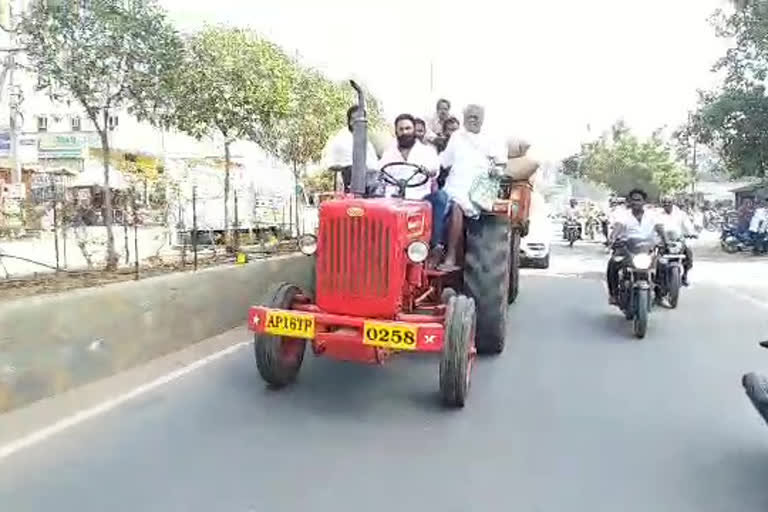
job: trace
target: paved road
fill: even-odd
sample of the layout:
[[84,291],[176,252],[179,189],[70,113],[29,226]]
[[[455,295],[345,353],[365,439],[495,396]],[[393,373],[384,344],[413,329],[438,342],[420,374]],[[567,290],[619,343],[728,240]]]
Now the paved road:
[[384,368],[368,368],[308,358],[297,387],[277,393],[266,390],[256,373],[251,352],[244,348],[171,384],[0,462],[0,508],[4,511],[150,512],[349,511],[579,511],[762,512],[768,509],[768,432],[742,395],[739,380],[745,369],[768,369],[768,359],[756,346],[757,339],[768,332],[763,308],[702,284],[685,291],[679,311],[655,311],[647,340],[635,341],[620,314],[607,306],[602,283],[597,280],[526,275],[519,303],[513,306],[508,350],[500,357],[479,361],[469,403],[463,411],[445,411],[436,406],[437,365],[434,359],[401,359]]

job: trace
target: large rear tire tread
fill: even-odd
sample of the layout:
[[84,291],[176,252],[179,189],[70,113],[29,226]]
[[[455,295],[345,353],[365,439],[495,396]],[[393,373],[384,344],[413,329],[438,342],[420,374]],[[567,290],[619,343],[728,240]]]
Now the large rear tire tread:
[[476,318],[475,305],[473,300],[463,295],[450,298],[446,313],[446,321],[445,338],[439,371],[439,383],[441,398],[444,405],[450,407],[464,407],[469,390],[471,366],[473,338]]
[[510,232],[510,268],[509,279],[508,304],[511,304],[515,302],[519,293],[520,271],[521,262],[520,253],[521,234],[516,228]]
[[681,274],[679,267],[674,267],[670,269],[669,280],[669,289],[668,293],[669,299],[669,304],[671,309],[675,309],[678,306],[680,290],[682,285]]
[[510,277],[510,237],[511,229],[508,219],[499,216],[483,215],[478,220],[467,220],[464,274],[464,292],[475,301],[477,322],[475,343],[479,354],[498,354],[503,351],[505,343]]
[[633,322],[633,329],[635,337],[642,340],[646,335],[648,322],[649,306],[648,297],[649,291],[640,289],[637,293],[636,313]]
[[[294,382],[303,362],[307,340],[280,337],[258,332],[254,336],[254,351],[258,370],[263,379],[270,385],[277,388],[283,387]],[[301,293],[300,288],[294,284],[286,283],[280,283],[268,294],[264,306],[285,309],[290,308],[296,295]],[[284,343],[295,344],[296,357],[291,361],[286,361],[280,353]]]

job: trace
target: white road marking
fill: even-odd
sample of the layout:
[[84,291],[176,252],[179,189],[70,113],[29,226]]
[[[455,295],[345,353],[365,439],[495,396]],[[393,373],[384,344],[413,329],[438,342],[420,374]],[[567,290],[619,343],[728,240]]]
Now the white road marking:
[[724,289],[731,294],[750,303],[755,306],[764,309],[768,309],[768,303],[755,298],[745,293],[728,286],[720,286]]
[[128,401],[162,386],[205,366],[210,363],[236,351],[246,345],[252,344],[249,340],[231,346],[198,360],[125,393],[116,396],[97,405],[80,411],[70,416],[64,418],[52,424],[6,444],[0,447],[0,460],[5,458],[23,449],[28,448],[70,428],[109,411]]

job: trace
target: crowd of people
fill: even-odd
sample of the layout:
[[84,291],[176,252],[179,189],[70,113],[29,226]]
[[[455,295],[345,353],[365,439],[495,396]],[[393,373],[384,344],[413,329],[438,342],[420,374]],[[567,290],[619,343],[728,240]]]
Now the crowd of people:
[[[495,144],[482,130],[485,114],[484,107],[474,104],[467,105],[463,111],[463,125],[451,112],[451,103],[444,98],[436,102],[435,113],[425,121],[409,113],[403,113],[397,116],[394,122],[395,140],[386,148],[378,159],[374,147],[368,142],[366,166],[368,170],[367,195],[391,197],[399,193],[398,187],[382,184],[381,170],[386,167],[386,173],[396,180],[406,180],[414,175],[414,165],[429,177],[422,186],[411,186],[405,190],[405,199],[425,200],[431,203],[433,218],[430,264],[447,271],[456,270],[460,248],[463,243],[464,219],[478,214],[468,195],[475,178],[489,169],[489,161],[504,162],[507,158],[506,148]],[[341,175],[345,192],[350,192],[352,171],[353,122],[358,108],[353,105],[347,112],[347,127],[329,141],[325,153],[325,167]],[[404,163],[412,165],[396,165]]]

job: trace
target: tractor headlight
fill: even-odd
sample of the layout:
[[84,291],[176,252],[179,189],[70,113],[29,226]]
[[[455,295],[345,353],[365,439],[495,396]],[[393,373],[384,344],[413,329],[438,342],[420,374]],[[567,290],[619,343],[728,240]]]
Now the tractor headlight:
[[410,261],[414,263],[420,263],[424,262],[427,258],[429,254],[429,246],[425,242],[421,241],[413,241],[407,248],[407,256]]
[[302,253],[309,256],[314,254],[317,250],[317,239],[315,235],[309,234],[304,234],[298,239],[298,243],[299,249]]
[[651,265],[652,261],[652,257],[648,254],[638,254],[633,256],[632,261],[634,266],[639,269],[648,269]]

